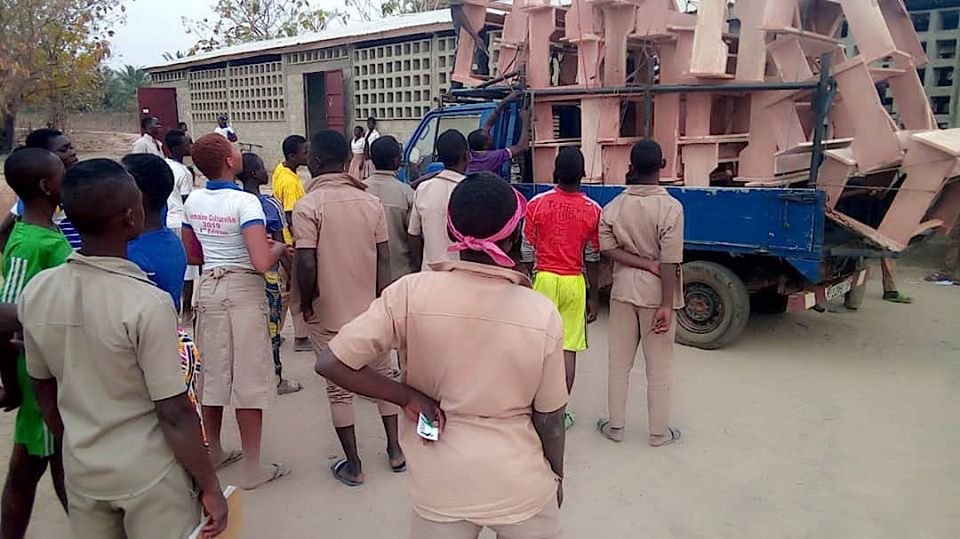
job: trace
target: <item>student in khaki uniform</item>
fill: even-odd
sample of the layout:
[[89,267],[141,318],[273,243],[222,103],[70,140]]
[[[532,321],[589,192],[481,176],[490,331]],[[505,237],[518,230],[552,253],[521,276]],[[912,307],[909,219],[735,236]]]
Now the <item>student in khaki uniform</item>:
[[201,521],[201,506],[212,518],[205,531],[215,536],[226,527],[228,509],[215,472],[203,444],[199,421],[188,399],[179,363],[176,330],[177,318],[170,295],[156,287],[135,264],[125,259],[128,243],[143,230],[144,213],[139,189],[120,164],[102,158],[79,163],[64,177],[62,195],[64,208],[82,237],[82,247],[61,266],[38,274],[27,286],[19,302],[27,364],[45,420],[57,436],[62,436],[70,521],[73,536],[82,539],[119,539],[128,537],[183,538]]
[[[459,183],[450,200],[451,233],[458,241],[451,247],[461,253],[462,260],[434,263],[431,271],[408,275],[389,286],[365,313],[344,327],[317,359],[317,372],[343,387],[367,396],[391,401],[405,410],[401,436],[410,467],[410,486],[414,509],[410,538],[419,539],[475,539],[483,527],[490,527],[502,539],[559,538],[565,434],[563,418],[568,397],[565,380],[562,322],[552,301],[533,291],[528,277],[512,269],[515,262],[505,254],[520,241],[519,224],[524,214],[523,198],[495,175],[480,172]],[[403,382],[395,382],[370,369],[384,349],[397,349],[405,359]],[[417,419],[421,415],[441,429],[437,441],[427,442],[417,436]]]
[[413,252],[421,262],[421,270],[428,271],[430,264],[447,260],[454,261],[459,259],[458,253],[448,251],[451,242],[447,234],[447,209],[452,191],[464,177],[464,173],[470,161],[469,149],[466,138],[458,131],[450,129],[444,132],[437,138],[436,149],[437,157],[443,164],[446,169],[417,185],[408,231],[414,240]]
[[[340,330],[342,326],[364,311],[390,281],[390,267],[387,225],[383,207],[377,197],[365,191],[366,187],[361,181],[344,172],[350,150],[347,140],[337,131],[321,130],[311,138],[309,168],[314,177],[307,185],[307,193],[297,204],[293,213],[293,230],[296,241],[296,270],[302,309],[315,350],[319,353]],[[329,382],[327,388],[333,424],[346,456],[332,464],[331,470],[336,478],[348,487],[363,484],[364,477],[357,447],[352,393]],[[379,402],[378,406],[386,434],[388,461],[394,472],[403,472],[407,466],[397,437],[397,408],[386,402]],[[389,353],[380,354],[375,367],[381,373],[390,374]]]
[[630,371],[634,363],[638,346],[642,347],[646,366],[649,442],[653,446],[662,446],[680,439],[680,430],[668,426],[670,390],[676,322],[675,310],[683,307],[680,268],[683,258],[683,208],[658,182],[659,172],[665,165],[660,146],[654,141],[646,140],[637,143],[631,150],[631,165],[626,179],[627,189],[603,209],[599,229],[601,252],[614,263],[609,326],[609,363],[608,392],[609,420],[598,420],[597,428],[606,437],[617,442],[623,439]]
[[370,147],[371,159],[375,168],[373,174],[364,180],[368,192],[377,197],[384,206],[390,238],[388,242],[390,254],[391,282],[404,275],[420,270],[415,264],[411,250],[410,239],[407,231],[410,219],[410,214],[415,195],[411,187],[398,179],[397,173],[402,161],[402,148],[397,140],[391,136],[385,136],[376,140]]

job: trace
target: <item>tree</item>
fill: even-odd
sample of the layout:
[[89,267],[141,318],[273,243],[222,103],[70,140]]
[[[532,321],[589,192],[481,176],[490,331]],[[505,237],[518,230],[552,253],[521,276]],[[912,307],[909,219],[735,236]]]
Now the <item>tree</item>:
[[100,63],[110,54],[109,39],[113,34],[111,27],[121,21],[124,13],[123,6],[112,0],[0,0],[0,81],[0,115],[4,116],[0,129],[0,154],[9,151],[13,144],[16,113],[26,104],[38,105],[46,112],[48,125],[62,126],[66,111],[78,104],[96,102],[100,77]]
[[188,32],[199,36],[198,42],[185,53],[189,55],[209,51],[222,47],[242,43],[284,37],[292,37],[304,32],[313,32],[323,30],[329,21],[339,15],[337,12],[312,7],[309,0],[218,0],[213,9],[215,15],[213,19],[207,18],[196,21],[183,16],[182,21]]
[[107,110],[122,111],[135,111],[137,88],[148,85],[150,81],[147,73],[140,67],[127,65],[117,71],[108,67],[103,68],[101,86],[102,98],[101,107]]
[[345,6],[359,17],[362,21],[369,21],[393,15],[422,12],[448,8],[449,4],[448,0],[345,0]]

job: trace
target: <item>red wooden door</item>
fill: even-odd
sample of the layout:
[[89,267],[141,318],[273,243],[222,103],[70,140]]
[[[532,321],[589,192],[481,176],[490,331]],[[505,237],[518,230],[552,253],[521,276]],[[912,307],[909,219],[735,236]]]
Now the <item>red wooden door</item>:
[[168,88],[140,87],[137,92],[140,119],[146,116],[156,116],[162,124],[161,141],[165,135],[167,130],[176,128],[179,121],[176,88]]
[[346,107],[343,76],[342,70],[324,71],[324,80],[326,119],[326,125],[328,129],[339,131],[349,138],[346,132],[347,125],[346,116]]

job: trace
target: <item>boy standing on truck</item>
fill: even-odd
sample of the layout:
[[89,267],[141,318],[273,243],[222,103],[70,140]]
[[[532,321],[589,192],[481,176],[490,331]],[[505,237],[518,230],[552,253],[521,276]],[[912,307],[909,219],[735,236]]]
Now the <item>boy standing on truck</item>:
[[468,141],[470,148],[470,162],[466,170],[466,174],[481,172],[490,172],[500,175],[502,166],[529,149],[529,130],[530,112],[527,108],[520,111],[521,127],[520,137],[517,144],[504,149],[492,149],[494,142],[490,132],[496,124],[504,109],[511,103],[523,97],[520,92],[514,92],[500,103],[481,128],[473,131],[468,136]]
[[659,183],[659,171],[666,166],[660,146],[655,141],[645,140],[635,144],[631,151],[626,190],[603,209],[599,230],[601,253],[614,262],[611,298],[609,336],[608,407],[610,418],[598,420],[597,428],[603,436],[615,442],[623,441],[630,370],[633,366],[638,346],[642,346],[646,365],[649,444],[657,448],[680,439],[680,431],[668,425],[670,389],[676,321],[674,310],[683,307],[682,283],[680,265],[683,260],[683,208]]
[[[560,151],[555,161],[554,179],[557,187],[533,198],[527,207],[524,234],[533,248],[536,259],[536,272],[533,282],[533,288],[550,299],[557,307],[563,321],[564,331],[563,345],[567,391],[571,392],[575,380],[576,354],[587,349],[586,325],[597,319],[597,292],[599,252],[598,226],[601,215],[601,207],[580,191],[580,182],[585,175],[584,156],[578,148],[567,147]],[[573,415],[567,411],[564,422],[568,428],[573,425]],[[594,247],[585,258],[584,251],[587,245]],[[584,266],[588,272],[584,280]]]

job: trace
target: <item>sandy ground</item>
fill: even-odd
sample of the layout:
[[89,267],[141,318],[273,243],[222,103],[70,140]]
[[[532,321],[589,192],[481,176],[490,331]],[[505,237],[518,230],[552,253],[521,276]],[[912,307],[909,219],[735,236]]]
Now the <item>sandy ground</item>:
[[[904,268],[902,289],[918,301],[909,307],[879,301],[879,283],[872,281],[868,298],[860,312],[805,313],[754,318],[743,338],[731,348],[711,353],[678,346],[675,371],[674,422],[685,430],[681,444],[657,450],[646,446],[644,380],[640,363],[634,372],[627,441],[617,446],[600,438],[593,430],[594,420],[605,413],[606,324],[602,319],[591,331],[592,349],[582,356],[572,403],[579,421],[568,435],[566,493],[563,520],[568,538],[821,538],[955,538],[960,527],[960,331],[960,287],[943,287],[921,282],[922,269]],[[383,435],[374,405],[360,401],[358,430],[368,484],[351,490],[332,479],[327,464],[339,454],[320,378],[311,372],[311,355],[285,352],[288,375],[307,384],[304,393],[283,397],[266,418],[265,454],[294,468],[293,476],[244,495],[243,537],[406,538],[410,509],[405,479],[390,472],[385,459]],[[68,537],[66,521],[45,479],[28,536],[34,538]],[[9,441],[13,415],[0,416],[0,437]],[[238,445],[235,422],[229,420],[225,428],[229,446]],[[238,479],[236,466],[221,474],[224,485]],[[0,443],[0,458],[6,461],[10,444]]]

